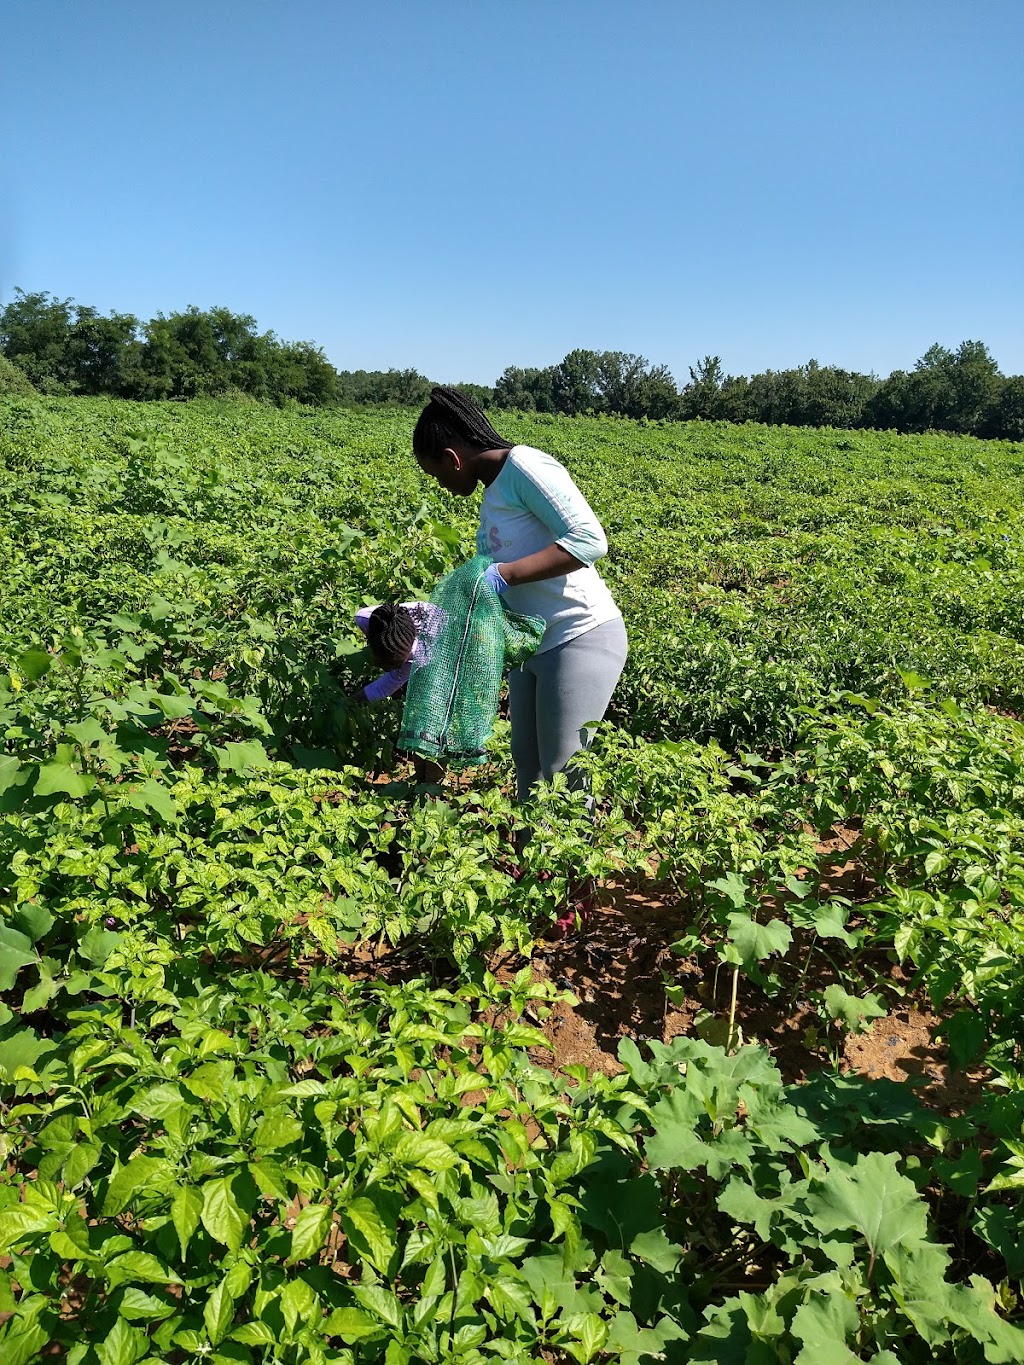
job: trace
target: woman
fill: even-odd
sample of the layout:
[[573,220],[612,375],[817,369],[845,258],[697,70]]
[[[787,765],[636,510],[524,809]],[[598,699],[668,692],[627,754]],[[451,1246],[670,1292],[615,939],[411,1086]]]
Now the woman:
[[[536,782],[563,770],[593,736],[587,724],[603,717],[625,662],[628,641],[622,616],[594,564],[608,550],[604,533],[588,503],[560,462],[538,449],[505,441],[473,402],[456,390],[437,386],[419,418],[413,436],[413,451],[420,468],[449,492],[466,498],[483,485],[476,549],[494,560],[487,577],[515,612],[544,618],[546,631],[535,655],[509,675],[510,713],[518,801],[523,801]],[[569,768],[570,784],[581,785]]]

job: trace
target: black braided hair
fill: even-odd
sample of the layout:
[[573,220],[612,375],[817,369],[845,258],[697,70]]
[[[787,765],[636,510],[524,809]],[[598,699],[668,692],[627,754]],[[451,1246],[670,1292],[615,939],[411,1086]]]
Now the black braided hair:
[[413,433],[413,450],[416,457],[436,460],[445,449],[455,444],[477,451],[496,449],[511,449],[513,444],[496,432],[481,409],[463,393],[450,387],[438,386],[432,389],[430,401],[422,411]]
[[417,636],[416,624],[409,608],[397,603],[386,603],[379,606],[371,613],[367,625],[367,640],[374,657],[381,665],[393,668],[399,667],[407,658]]

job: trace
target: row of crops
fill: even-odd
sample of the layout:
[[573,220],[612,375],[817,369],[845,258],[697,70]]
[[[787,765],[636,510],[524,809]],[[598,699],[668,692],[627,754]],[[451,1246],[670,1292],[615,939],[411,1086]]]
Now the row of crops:
[[[473,550],[474,509],[425,484],[409,454],[411,416],[397,412],[282,412],[223,404],[139,405],[89,400],[5,400],[0,413],[0,1361],[119,1365],[148,1361],[308,1365],[675,1360],[769,1364],[1024,1361],[1024,725],[1024,447],[959,438],[506,416],[503,429],[562,458],[595,505],[613,546],[605,571],[628,622],[632,651],[609,718],[588,758],[596,821],[558,780],[525,813],[535,831],[522,872],[511,865],[508,732],[499,722],[489,765],[440,789],[420,786],[393,747],[399,702],[369,711],[346,700],[370,668],[351,615],[363,603],[420,596]],[[668,1041],[624,1037],[614,1076],[559,1064],[544,1026],[566,992],[530,970],[531,946],[583,871],[615,885],[656,887],[674,962],[665,998],[701,997],[691,1031]],[[940,1020],[935,1045],[966,1081],[956,1103],[924,1084],[870,1079],[842,1067],[843,1039],[916,1002]],[[774,1027],[740,1028],[753,1005],[759,1021],[804,1018],[801,1078],[783,1079]],[[856,891],[837,889],[829,852],[838,830],[862,872]]]

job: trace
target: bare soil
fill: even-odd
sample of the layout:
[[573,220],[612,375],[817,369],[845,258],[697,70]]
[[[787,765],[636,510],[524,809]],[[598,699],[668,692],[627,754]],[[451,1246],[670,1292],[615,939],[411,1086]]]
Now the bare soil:
[[[535,1061],[558,1070],[574,1064],[612,1076],[623,1068],[616,1055],[622,1039],[664,1041],[710,1026],[722,1031],[729,1009],[731,970],[674,953],[671,947],[688,926],[688,909],[671,888],[653,882],[603,885],[588,924],[565,939],[536,943],[529,963],[536,976],[571,994],[574,1002],[558,1001],[540,1025],[549,1041],[549,1050],[536,1050]],[[913,1083],[926,1103],[946,1113],[961,1113],[980,1093],[985,1071],[961,1072],[951,1066],[947,1049],[934,1033],[941,1021],[924,999],[907,994],[900,1009],[854,1033],[829,1035],[816,1008],[802,994],[800,975],[804,946],[798,933],[783,965],[784,989],[772,997],[744,978],[740,980],[736,1019],[743,1040],[767,1046],[787,1084],[834,1063],[844,1072]],[[870,901],[877,890],[862,862],[858,829],[848,826],[837,829],[818,846],[822,890],[858,903]],[[381,952],[365,942],[346,951],[340,968],[356,978],[402,980],[429,972],[431,965],[413,951]],[[488,964],[499,980],[508,980],[525,965],[521,956],[495,956]],[[909,985],[899,965],[879,953],[874,970],[905,991]],[[840,978],[819,955],[813,962],[816,988]]]

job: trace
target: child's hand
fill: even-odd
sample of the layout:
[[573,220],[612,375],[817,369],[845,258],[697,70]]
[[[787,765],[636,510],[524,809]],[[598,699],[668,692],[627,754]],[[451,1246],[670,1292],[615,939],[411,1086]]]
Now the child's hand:
[[368,700],[365,694],[365,689],[360,687],[355,693],[348,694],[347,699],[351,705],[362,705],[367,704]]

